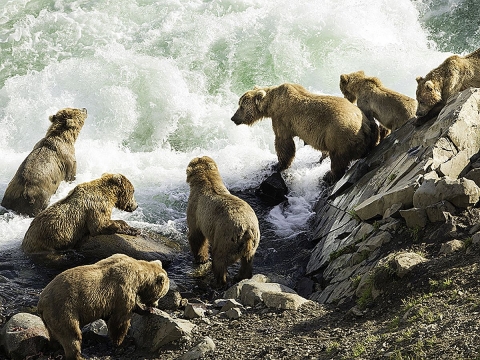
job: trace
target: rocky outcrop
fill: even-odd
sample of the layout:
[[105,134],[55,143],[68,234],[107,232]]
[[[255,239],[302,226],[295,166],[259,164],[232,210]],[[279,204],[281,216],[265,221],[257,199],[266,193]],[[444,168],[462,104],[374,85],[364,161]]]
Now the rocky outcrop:
[[[310,295],[310,299],[323,303],[340,303],[359,296],[358,288],[375,270],[381,262],[390,259],[388,245],[393,235],[402,232],[415,237],[419,230],[431,223],[455,223],[452,219],[455,213],[473,207],[480,200],[480,167],[478,161],[480,146],[480,89],[468,89],[451,98],[436,120],[416,129],[411,122],[393,132],[380,143],[367,158],[358,161],[334,187],[326,190],[317,203],[312,239],[317,242],[307,266],[306,274],[322,284],[322,289]],[[397,265],[411,261],[407,256],[397,259]],[[405,276],[412,267],[407,266],[398,276]],[[428,261],[416,259],[413,263]]]

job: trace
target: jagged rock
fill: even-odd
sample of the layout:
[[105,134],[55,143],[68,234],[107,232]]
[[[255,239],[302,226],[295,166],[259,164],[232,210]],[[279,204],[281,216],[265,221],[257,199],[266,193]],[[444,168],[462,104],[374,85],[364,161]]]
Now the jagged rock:
[[187,320],[188,319],[200,318],[205,316],[206,308],[204,304],[198,303],[188,303],[185,308],[184,312],[184,316]]
[[0,332],[0,336],[1,344],[10,358],[16,360],[21,360],[37,354],[46,348],[49,341],[49,337],[48,332],[41,318],[35,315],[27,313],[17,313],[9,319]]
[[393,260],[393,267],[397,276],[402,278],[412,270],[412,268],[420,263],[427,261],[424,257],[418,254],[411,252],[402,252],[394,255]]
[[182,299],[178,286],[173,279],[170,279],[169,284],[169,289],[166,295],[159,299],[157,307],[163,310],[176,310],[181,307],[186,305],[186,299]]
[[400,216],[399,211],[400,210],[402,209],[403,205],[402,203],[395,203],[387,209],[386,210],[383,215],[383,219],[385,219],[391,217],[398,217]]
[[152,309],[150,313],[145,315],[133,314],[131,322],[130,334],[134,339],[135,344],[137,348],[151,353],[155,353],[164,345],[184,338],[189,340],[192,330],[196,326],[187,320],[177,319],[173,318],[166,313],[158,309]]
[[421,208],[410,208],[412,209],[404,210],[400,210],[400,214],[404,219],[406,222],[407,227],[412,228],[422,228],[426,226],[428,218],[425,209]]
[[256,195],[266,202],[271,205],[276,205],[287,200],[288,188],[285,182],[282,177],[280,172],[275,172],[262,182],[259,187],[256,191]]
[[357,216],[363,221],[371,219],[379,216],[383,216],[387,210],[395,204],[401,204],[401,208],[410,208],[413,204],[413,196],[415,189],[415,182],[410,184],[407,184],[377,195],[371,197],[355,207],[354,209]]
[[390,242],[392,235],[389,233],[384,231],[380,231],[379,233],[374,236],[371,237],[363,242],[359,244],[357,251],[357,252],[361,253],[366,252],[370,253],[381,247],[384,244]]
[[263,301],[267,307],[276,309],[289,310],[296,310],[308,300],[296,294],[292,293],[264,292],[262,296]]
[[106,323],[103,319],[99,319],[87,325],[82,329],[82,337],[83,341],[106,342],[108,341],[108,328]]
[[262,274],[254,274],[251,279],[247,279],[243,280],[226,290],[224,294],[224,298],[228,299],[232,299],[239,300],[240,298],[241,291],[244,284],[261,283],[265,283],[269,281],[268,277]]
[[480,168],[474,168],[465,175],[464,177],[467,179],[474,181],[476,185],[480,187]]
[[252,283],[245,283],[242,287],[240,297],[242,304],[249,306],[254,306],[262,302],[263,302],[263,294],[268,292],[269,293],[275,292],[278,293],[295,293],[295,291],[287,286],[276,283],[258,283],[254,282]]
[[206,336],[203,338],[195,344],[193,348],[189,350],[189,351],[179,358],[179,360],[192,360],[202,358],[206,353],[215,351],[215,344],[211,338],[207,336]]
[[225,312],[225,314],[230,320],[239,319],[242,313],[241,309],[239,308],[231,308]]
[[456,210],[454,206],[448,201],[445,200],[426,207],[425,210],[429,221],[433,223],[436,222],[445,222],[448,218],[448,214],[453,214]]
[[233,299],[227,299],[225,303],[221,308],[220,312],[225,312],[229,310],[234,308],[243,309],[243,305],[237,301]]
[[117,253],[122,253],[130,256],[136,259],[151,261],[152,260],[161,260],[165,268],[171,262],[176,252],[180,250],[177,244],[164,237],[152,232],[142,231],[142,235],[138,236],[133,236],[122,234],[101,235],[90,237],[81,244],[77,250],[88,262],[94,262],[110,256]]
[[443,243],[439,252],[441,254],[446,254],[446,255],[465,249],[465,244],[463,241],[459,240],[452,240],[445,243]]

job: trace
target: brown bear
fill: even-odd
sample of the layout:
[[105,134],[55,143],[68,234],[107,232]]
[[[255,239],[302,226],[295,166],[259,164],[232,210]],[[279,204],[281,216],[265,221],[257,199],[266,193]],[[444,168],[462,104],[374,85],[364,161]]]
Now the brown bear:
[[33,149],[21,164],[13,178],[8,185],[1,203],[3,207],[25,215],[34,216],[47,207],[51,197],[56,191],[62,179],[69,182],[75,180],[76,174],[75,142],[84,124],[87,114],[87,109],[65,108],[50,116],[51,124],[44,138],[37,142]]
[[380,80],[375,77],[366,77],[364,71],[358,71],[350,74],[342,74],[340,77],[340,89],[344,96],[351,102],[355,104],[370,118],[374,118],[380,122],[387,130],[394,131],[400,127],[409,120],[415,118],[415,114],[417,107],[417,100],[384,87]]
[[53,252],[59,250],[73,249],[86,235],[93,236],[97,235],[118,233],[130,235],[137,235],[140,231],[132,227],[122,220],[111,220],[112,209],[115,207],[124,211],[133,212],[138,206],[134,197],[134,188],[130,181],[122,174],[104,174],[98,179],[77,185],[66,197],[53,204],[38,214],[32,221],[24,237],[21,247],[27,253]]
[[268,117],[272,119],[272,125],[275,136],[275,147],[278,159],[277,170],[282,171],[290,167],[295,155],[295,144],[293,139],[296,135],[307,144],[324,153],[328,152],[331,159],[331,170],[325,176],[325,180],[332,182],[341,178],[352,160],[364,157],[379,142],[379,129],[374,120],[369,120],[358,107],[341,97],[312,94],[300,85],[286,83],[282,85],[262,88],[257,87],[243,94],[239,100],[239,107],[231,119],[236,125],[244,124],[251,125],[260,120]]
[[150,307],[156,306],[159,298],[163,297],[169,289],[169,279],[160,260],[148,261],[135,259],[123,254],[115,254],[94,264],[75,267],[67,270],[56,276],[44,289],[40,295],[38,305],[38,312],[48,330],[51,340],[55,339],[62,345],[67,360],[73,360],[84,359],[81,354],[82,333],[81,328],[87,324],[98,319],[103,319],[107,321],[109,336],[116,346],[122,343],[129,327],[132,312],[136,310],[143,311],[145,306]]
[[420,126],[437,116],[445,105],[449,97],[470,87],[480,87],[480,48],[465,57],[456,55],[450,56],[440,65],[431,71],[424,77],[417,77],[416,98],[418,102],[416,126]]
[[190,191],[187,210],[188,240],[196,262],[201,263],[207,262],[209,257],[209,247],[212,259],[212,268],[215,278],[216,286],[226,285],[228,266],[241,259],[241,266],[235,280],[239,280],[252,277],[252,266],[253,258],[260,241],[260,231],[257,217],[250,205],[243,200],[231,194],[224,185],[217,166],[213,159],[207,156],[192,159],[187,168],[187,182],[190,186]]

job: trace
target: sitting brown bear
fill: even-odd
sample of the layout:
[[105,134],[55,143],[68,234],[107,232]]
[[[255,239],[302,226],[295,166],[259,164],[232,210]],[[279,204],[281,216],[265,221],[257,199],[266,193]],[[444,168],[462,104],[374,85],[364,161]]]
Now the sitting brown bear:
[[230,193],[224,185],[216,164],[210,157],[205,156],[192,159],[187,168],[187,182],[190,186],[190,192],[187,209],[188,240],[193,254],[197,262],[204,263],[208,261],[209,255],[209,246],[212,257],[212,267],[217,287],[226,284],[228,266],[241,259],[241,266],[235,279],[239,280],[252,277],[252,266],[253,258],[260,241],[260,233],[258,221],[255,213],[248,203]]
[[425,77],[416,77],[417,84],[416,97],[418,103],[416,126],[420,126],[437,116],[445,105],[449,97],[462,91],[470,87],[480,87],[480,48],[465,57],[456,55],[450,56],[440,65],[428,73]]
[[138,206],[134,197],[134,187],[126,177],[120,174],[103,174],[101,178],[77,185],[66,197],[53,204],[38,214],[32,221],[24,237],[21,248],[27,253],[52,252],[52,251],[70,249],[74,247],[87,235],[113,234],[118,233],[130,235],[137,235],[140,231],[131,227],[123,220],[110,220],[113,207],[130,212],[134,211]]
[[48,330],[51,340],[55,339],[62,345],[67,360],[76,360],[83,359],[81,352],[82,333],[81,328],[85,325],[98,319],[108,320],[108,329],[109,335],[115,345],[120,345],[123,341],[129,327],[132,313],[135,309],[143,310],[144,306],[151,307],[156,306],[159,298],[163,297],[169,289],[169,279],[159,260],[152,261],[136,260],[126,255],[120,254],[115,254],[94,264],[75,267],[67,270],[56,276],[45,288],[40,295],[38,305],[38,312]]
[[244,124],[251,125],[263,118],[268,117],[272,119],[272,125],[275,136],[275,147],[278,159],[277,171],[286,170],[291,164],[294,158],[296,149],[293,138],[297,136],[307,144],[324,153],[328,152],[331,159],[331,171],[324,176],[328,182],[336,181],[342,177],[351,161],[365,156],[379,142],[379,130],[375,121],[367,118],[359,108],[344,98],[332,96],[318,95],[309,92],[300,85],[287,83],[277,86],[261,88],[256,87],[241,96],[238,109],[231,119],[237,125]]
[[364,71],[358,71],[350,74],[342,74],[340,77],[340,88],[344,96],[353,103],[357,102],[357,105],[369,118],[378,120],[387,130],[394,131],[400,127],[409,120],[415,118],[415,114],[417,107],[417,100],[384,87],[380,80],[375,77],[366,77]]
[[13,210],[19,213],[34,216],[47,207],[51,197],[56,191],[61,181],[74,181],[76,176],[75,142],[82,128],[87,117],[87,109],[66,108],[49,117],[51,124],[44,138],[40,140],[19,167],[13,178],[8,185],[1,203],[5,208]]

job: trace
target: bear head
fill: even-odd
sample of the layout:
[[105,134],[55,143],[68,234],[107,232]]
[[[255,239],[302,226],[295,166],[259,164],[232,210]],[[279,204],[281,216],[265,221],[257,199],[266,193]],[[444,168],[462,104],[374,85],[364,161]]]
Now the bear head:
[[241,96],[239,100],[239,106],[237,110],[231,119],[236,125],[246,124],[247,125],[251,125],[262,118],[266,117],[266,103],[265,98],[267,93],[265,88],[256,87],[252,90],[248,91]]
[[430,80],[427,75],[427,78],[419,77],[416,78],[417,84],[416,94],[416,98],[418,103],[417,107],[416,116],[421,117],[427,115],[429,112],[431,110],[442,101],[442,90],[440,85],[438,82]]
[[164,296],[165,296],[169,289],[169,279],[167,273],[163,268],[160,260],[149,261],[147,268],[148,273],[145,281],[140,287],[137,293],[138,299],[141,303],[148,307],[154,307],[158,305],[158,300]]
[[69,130],[78,135],[84,124],[85,120],[87,117],[87,109],[65,108],[60,110],[54,115],[49,116],[50,123],[52,123],[46,135],[55,135],[56,133],[68,131]]
[[355,95],[357,91],[357,85],[359,80],[365,79],[365,75],[363,71],[358,71],[353,73],[347,74],[340,74],[340,89],[342,93],[346,99],[353,103],[357,100],[357,96]]
[[120,174],[109,174],[107,173],[102,175],[102,178],[110,185],[114,186],[116,189],[115,193],[116,195],[116,200],[115,207],[128,212],[132,212],[137,209],[138,205],[134,197],[134,187],[128,179],[124,175]]
[[187,177],[187,183],[192,183],[196,181],[206,180],[212,173],[219,174],[218,168],[214,160],[206,155],[202,157],[197,157],[191,160],[187,167],[186,171]]

